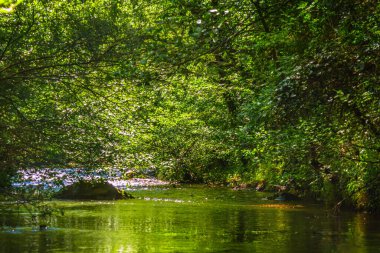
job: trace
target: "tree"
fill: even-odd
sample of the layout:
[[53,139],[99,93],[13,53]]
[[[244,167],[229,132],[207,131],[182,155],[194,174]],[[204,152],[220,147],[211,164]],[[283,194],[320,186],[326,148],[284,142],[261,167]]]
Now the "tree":
[[0,34],[1,39],[0,50],[0,128],[1,186],[5,186],[16,169],[34,166],[90,166],[106,164],[118,138],[115,131],[111,131],[115,122],[112,117],[112,110],[118,102],[116,98],[122,90],[128,75],[122,75],[121,69],[135,58],[140,45],[145,39],[141,27],[132,25],[132,9],[130,4],[123,5],[126,1],[22,1],[11,11],[0,14],[1,23]]

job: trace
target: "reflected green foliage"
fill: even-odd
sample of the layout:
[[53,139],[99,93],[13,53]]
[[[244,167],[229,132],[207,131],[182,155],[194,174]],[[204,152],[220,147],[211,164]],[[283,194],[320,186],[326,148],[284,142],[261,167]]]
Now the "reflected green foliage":
[[[9,187],[15,169],[34,167],[122,167],[140,169],[153,168],[159,177],[184,182],[223,183],[233,185],[261,183],[269,189],[274,185],[280,185],[300,196],[323,199],[333,204],[340,203],[360,209],[380,210],[380,151],[379,28],[379,4],[373,0],[360,1],[250,0],[168,1],[164,0],[136,1],[117,0],[63,1],[25,1],[13,3],[12,11],[0,12],[0,127],[0,187]],[[2,9],[10,7],[9,1],[1,1]]]
[[[18,227],[13,231],[6,229],[0,232],[0,242],[3,252],[30,252],[53,251],[76,252],[219,252],[270,252],[275,246],[276,252],[376,252],[379,246],[378,235],[379,220],[368,215],[351,213],[343,214],[339,217],[326,216],[325,211],[306,206],[299,209],[270,208],[258,206],[264,194],[251,191],[235,191],[224,189],[194,187],[192,188],[155,190],[135,192],[136,195],[146,199],[111,202],[71,202],[57,203],[64,210],[65,214],[52,219],[47,231],[34,231],[29,228]],[[19,223],[23,216],[18,216]],[[159,195],[160,199],[152,199]]]

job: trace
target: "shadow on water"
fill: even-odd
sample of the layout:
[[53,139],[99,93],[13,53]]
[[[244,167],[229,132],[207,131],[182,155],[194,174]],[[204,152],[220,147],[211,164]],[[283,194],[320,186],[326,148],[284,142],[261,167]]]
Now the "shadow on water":
[[[54,228],[41,231],[27,227],[25,216],[12,217],[21,226],[14,234],[7,227],[0,232],[0,252],[293,252],[376,252],[380,247],[380,219],[366,214],[344,213],[338,217],[330,216],[322,209],[316,206],[303,203],[283,203],[263,200],[264,194],[251,191],[232,191],[228,189],[214,189],[199,187],[184,187],[179,189],[165,188],[135,191],[137,199],[124,201],[56,202],[65,211],[65,215],[54,217],[49,225]],[[3,226],[11,217],[2,216]]]

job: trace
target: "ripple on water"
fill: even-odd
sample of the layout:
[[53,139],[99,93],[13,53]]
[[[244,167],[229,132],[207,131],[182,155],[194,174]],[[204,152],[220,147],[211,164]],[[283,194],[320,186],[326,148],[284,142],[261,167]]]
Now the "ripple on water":
[[191,201],[190,200],[186,201],[179,199],[162,198],[158,198],[157,198],[144,197],[139,199],[142,199],[146,201],[151,201],[166,202],[183,203],[188,202],[186,203],[191,203]]
[[17,182],[13,182],[13,186],[17,187],[40,186],[50,189],[59,189],[65,186],[72,184],[80,179],[86,180],[99,179],[103,179],[105,180],[117,188],[122,189],[136,188],[168,185],[171,183],[150,177],[146,178],[142,178],[122,179],[123,175],[122,170],[113,169],[108,171],[104,170],[87,171],[82,169],[74,169],[32,169],[20,170],[19,173]]
[[54,227],[49,227],[49,226],[44,228],[34,227],[4,227],[0,229],[0,233],[11,234],[16,234],[14,235],[20,234],[39,233],[57,231],[61,229]]

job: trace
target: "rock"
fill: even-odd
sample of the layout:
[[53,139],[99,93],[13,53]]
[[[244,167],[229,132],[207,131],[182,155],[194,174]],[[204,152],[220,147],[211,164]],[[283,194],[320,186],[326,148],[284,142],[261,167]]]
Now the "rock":
[[255,191],[264,191],[266,186],[266,185],[265,181],[260,181],[262,182],[258,182],[255,189],[257,190]]
[[275,198],[275,200],[282,201],[292,201],[299,200],[299,198],[295,195],[290,193],[284,192],[285,193],[280,193],[278,197]]
[[40,231],[44,231],[48,229],[48,226],[45,224],[41,224],[40,226],[39,224],[39,229]]
[[79,181],[62,189],[62,190],[57,193],[55,197],[59,199],[86,200],[112,200],[133,198],[131,195],[119,190],[109,183],[102,181]]
[[274,190],[278,191],[279,192],[283,192],[288,190],[288,186],[284,185],[273,185]]
[[284,201],[294,201],[299,200],[299,197],[293,194],[285,192],[281,192],[283,193],[277,193],[271,196],[269,196],[265,199],[269,200]]

